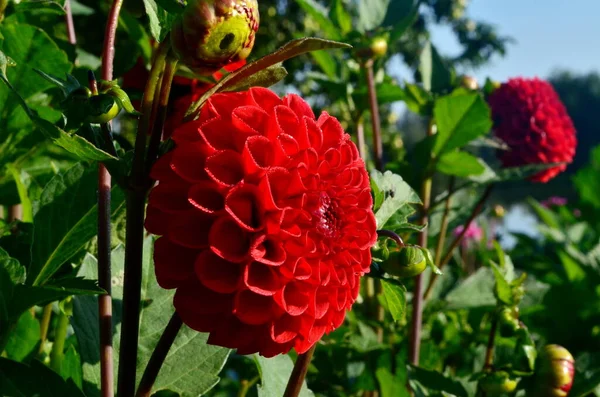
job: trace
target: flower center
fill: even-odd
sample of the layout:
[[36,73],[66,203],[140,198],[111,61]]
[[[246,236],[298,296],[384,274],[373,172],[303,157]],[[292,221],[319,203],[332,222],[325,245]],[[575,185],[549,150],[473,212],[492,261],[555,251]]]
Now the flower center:
[[316,217],[316,226],[318,231],[325,237],[335,237],[340,228],[340,219],[338,215],[338,210],[339,206],[337,202],[330,197],[326,192],[321,192],[320,195],[317,208],[314,214]]

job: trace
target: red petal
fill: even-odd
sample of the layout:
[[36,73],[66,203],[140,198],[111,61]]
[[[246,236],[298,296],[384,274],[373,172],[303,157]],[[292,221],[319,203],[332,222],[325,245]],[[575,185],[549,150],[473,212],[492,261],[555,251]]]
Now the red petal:
[[282,284],[278,276],[273,267],[256,262],[252,262],[246,266],[244,274],[244,284],[253,292],[260,295],[271,296],[273,295],[282,288]]
[[245,173],[249,175],[258,174],[256,175],[261,175],[270,167],[274,164],[274,154],[272,145],[268,138],[261,136],[252,136],[246,140],[245,146],[242,152],[242,160],[244,167]]
[[227,217],[221,217],[215,222],[210,231],[209,240],[212,251],[222,258],[235,263],[240,263],[247,259],[250,246],[250,237],[248,233],[239,226],[235,220]]
[[239,224],[243,228],[249,231],[257,231],[263,228],[263,223],[264,212],[258,196],[258,190],[256,186],[247,184],[243,184],[237,186],[230,191],[225,200],[225,209]]
[[250,95],[252,98],[255,105],[260,107],[266,111],[267,113],[271,113],[275,107],[282,104],[282,100],[275,93],[268,89],[260,87],[254,87],[249,90]]
[[285,251],[282,246],[281,242],[277,241],[274,237],[261,236],[256,240],[251,249],[251,255],[254,260],[269,266],[281,266],[285,261],[287,256]]
[[214,181],[223,186],[232,186],[241,181],[244,176],[244,172],[241,160],[241,156],[236,152],[229,150],[223,150],[207,158],[205,168],[206,172]]
[[207,247],[209,242],[209,233],[214,219],[203,213],[196,210],[192,210],[187,213],[174,217],[169,226],[168,235],[171,241],[185,247],[199,249]]
[[223,197],[216,187],[214,183],[209,181],[192,185],[189,189],[188,196],[188,202],[195,207],[209,214],[214,214],[223,210],[225,201]]
[[197,276],[201,283],[215,292],[224,293],[233,293],[239,288],[242,272],[242,266],[238,264],[227,261],[219,257],[210,251],[205,250],[196,259],[194,268]]
[[274,322],[271,328],[271,336],[272,340],[278,343],[285,343],[293,340],[298,334],[301,323],[300,318],[284,314],[283,316]]
[[156,275],[159,285],[163,288],[168,289],[177,287],[194,276],[193,271],[193,265],[199,253],[199,251],[174,244],[165,237],[161,237],[155,242],[153,255]]
[[257,294],[249,290],[244,290],[237,293],[234,304],[234,314],[244,323],[252,325],[256,325],[263,324],[271,320],[275,313],[275,305],[273,299],[267,296]]
[[299,96],[295,94],[287,94],[283,100],[283,103],[294,111],[298,118],[307,117],[315,120],[315,116],[309,104],[305,101]]

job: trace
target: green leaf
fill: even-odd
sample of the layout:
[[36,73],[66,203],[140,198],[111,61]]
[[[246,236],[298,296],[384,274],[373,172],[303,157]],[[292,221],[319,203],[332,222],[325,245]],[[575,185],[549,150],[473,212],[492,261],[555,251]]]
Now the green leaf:
[[[178,393],[182,397],[193,397],[204,394],[219,382],[218,374],[222,368],[229,354],[229,349],[206,344],[208,335],[194,331],[184,325],[173,344],[155,383],[153,391],[170,390]],[[157,283],[152,263],[152,253],[153,239],[149,237],[144,240],[144,255],[141,300],[145,303],[140,316],[140,333],[137,370],[138,382],[154,348],[173,312],[172,302],[174,291],[160,288]],[[97,297],[75,297],[74,302],[74,315],[71,319],[79,345],[83,365],[84,391],[88,397],[99,396],[100,369],[98,350],[99,336],[96,324],[98,316]],[[113,322],[115,329],[113,338],[115,351],[119,349],[121,313],[120,303],[123,295],[124,259],[125,249],[120,245],[111,252],[112,267]],[[97,278],[97,261],[88,253],[78,275],[88,278]],[[115,361],[115,372],[118,367],[118,360]]]
[[386,17],[391,0],[358,0],[358,16],[359,16],[357,28],[360,32],[364,32],[373,30],[381,26]]
[[62,5],[56,1],[44,0],[32,0],[30,1],[23,1],[15,5],[15,12],[43,12],[60,15],[64,15],[65,11]]
[[[98,295],[104,293],[105,291],[96,286],[95,280],[85,280],[84,286],[78,287],[59,286],[47,284],[43,286],[39,286],[19,285],[15,288],[13,300],[13,312],[20,313],[36,305],[41,306],[54,301],[61,300],[74,295]],[[72,280],[79,280],[75,282],[71,282],[71,284],[81,283],[82,279],[69,279]]]
[[29,178],[29,175],[23,170],[19,171],[12,165],[8,165],[7,167],[10,174],[12,175],[18,190],[19,197],[23,212],[22,221],[30,223],[33,221],[33,213],[32,204],[27,191],[26,182]]
[[344,4],[343,0],[334,0],[329,13],[329,17],[333,22],[340,30],[342,35],[346,35],[348,33],[352,30],[352,17],[347,11]]
[[468,94],[470,95],[446,96],[441,98],[436,101],[434,109],[434,116],[437,126],[438,131],[436,137],[433,153],[437,156],[463,146],[475,139],[487,133],[491,129],[492,125],[489,108],[485,102],[479,94]]
[[7,358],[17,361],[22,361],[34,352],[40,340],[40,325],[31,312],[25,311],[19,318],[14,329],[11,332],[5,349],[7,354]]
[[419,70],[424,90],[434,93],[441,93],[448,91],[452,88],[453,72],[450,68],[448,68],[431,42],[427,42],[421,53],[419,66]]
[[396,283],[391,282],[386,279],[381,279],[382,286],[383,290],[383,296],[385,300],[387,308],[395,321],[400,321],[404,319],[406,312],[406,289],[402,286]]
[[409,380],[419,382],[422,386],[431,391],[445,392],[456,396],[457,397],[468,397],[468,394],[463,385],[459,382],[446,377],[439,372],[428,370],[411,365],[408,365],[408,374]]
[[426,260],[427,266],[430,267],[431,271],[435,274],[439,276],[439,275],[443,275],[443,272],[436,266],[431,253],[428,248],[418,247],[423,254]]
[[556,229],[560,229],[561,227],[559,220],[557,216],[554,212],[549,209],[544,207],[537,201],[531,198],[528,198],[527,201],[530,205],[536,214],[544,224],[552,228]]
[[179,13],[183,12],[185,9],[185,1],[181,0],[157,0],[158,4],[163,8],[170,13],[178,14]]
[[6,251],[0,248],[0,345],[5,341],[15,316],[12,304],[15,286],[25,281],[25,270],[16,259],[10,257]]
[[381,367],[376,369],[376,378],[379,383],[382,397],[410,397],[410,393],[408,391],[406,387],[405,382],[401,382],[397,375],[392,374],[388,368]]
[[418,85],[414,84],[408,84],[408,82],[405,86],[405,95],[404,100],[408,108],[412,111],[419,114],[424,115],[430,115],[432,108],[432,102],[433,98],[430,92],[427,91]]
[[310,53],[317,64],[328,78],[335,80],[338,76],[337,69],[337,65],[336,61],[332,55],[326,51],[315,51]]
[[[396,84],[389,82],[385,82],[376,86],[376,91],[379,105],[391,103],[399,101],[406,100],[407,95],[404,89]],[[357,108],[361,109],[365,109],[369,107],[369,96],[367,87],[361,87],[351,94],[355,102]]]
[[591,204],[596,209],[600,208],[600,196],[598,193],[600,190],[600,181],[598,177],[600,173],[600,144],[592,150],[590,157],[592,163],[586,167],[579,170],[574,177],[574,182],[582,201]]
[[600,385],[600,368],[594,368],[596,369],[589,370],[584,373],[576,372],[574,379],[573,387],[568,396],[577,397],[584,397],[588,396],[592,393],[596,392]]
[[[32,261],[27,280],[35,285],[41,285],[48,281],[57,270],[74,255],[83,248],[85,244],[97,234],[97,171],[95,167],[78,164],[68,170],[55,176],[48,184],[43,191],[40,199],[39,208],[34,215],[34,239],[32,249]],[[111,202],[113,217],[120,211],[124,202],[124,195],[121,189],[114,187]]]
[[176,14],[171,14],[161,6],[166,0],[159,0],[158,3],[154,0],[143,0],[146,12],[148,16],[150,24],[150,30],[152,35],[157,41],[162,42],[170,30],[177,16]]
[[447,175],[451,175],[461,177],[467,177],[473,175],[481,175],[486,169],[482,164],[480,159],[467,152],[457,150],[450,152],[444,153],[439,159],[436,165],[438,171]]
[[288,74],[286,69],[280,63],[262,70],[237,84],[229,86],[226,90],[227,92],[238,91],[243,91],[255,86],[265,87],[269,87],[284,79]]
[[298,4],[311,18],[315,20],[325,35],[325,38],[332,40],[340,40],[342,37],[340,33],[334,23],[329,17],[326,9],[323,8],[319,3],[314,0],[295,0]]
[[278,50],[258,60],[248,64],[220,80],[216,85],[191,106],[186,115],[186,119],[196,114],[198,110],[210,96],[229,87],[238,84],[243,80],[267,68],[299,55],[310,52],[327,49],[344,48],[352,48],[348,44],[332,41],[315,38],[303,38],[289,42]]
[[74,345],[70,345],[67,349],[62,362],[61,367],[61,375],[65,381],[71,379],[81,390],[83,383],[83,378],[81,362],[80,356],[76,349]]
[[493,272],[490,268],[481,268],[476,272],[467,278],[455,288],[449,292],[445,299],[447,304],[446,308],[449,310],[454,310],[480,308],[490,308],[496,306],[496,298],[494,294],[495,280]]
[[386,171],[383,175],[380,171],[373,171],[371,174],[372,183],[376,185],[378,190],[384,194],[384,199],[381,205],[375,214],[378,228],[382,228],[393,215],[404,207],[414,204],[420,204],[421,200],[413,189],[403,180],[401,176],[394,174],[390,171]]
[[506,280],[504,275],[498,265],[492,261],[489,262],[493,271],[496,283],[495,286],[495,291],[497,299],[501,302],[507,305],[513,305],[513,296],[511,288],[508,281]]
[[394,43],[401,39],[404,34],[414,23],[419,15],[418,11],[420,2],[413,0],[395,0],[397,1],[392,1],[388,9],[388,13],[384,22],[384,25],[392,25],[392,30],[390,34],[390,43]]
[[9,396],[27,397],[31,396],[44,397],[66,396],[73,397],[86,397],[71,380],[65,381],[56,373],[38,361],[33,361],[30,366],[0,357],[0,395]]
[[[284,354],[276,356],[272,358],[265,358],[256,354],[253,357],[261,379],[261,383],[258,387],[258,397],[278,397],[283,396],[294,365],[290,357]],[[309,390],[304,380],[299,397],[314,397],[314,394]]]

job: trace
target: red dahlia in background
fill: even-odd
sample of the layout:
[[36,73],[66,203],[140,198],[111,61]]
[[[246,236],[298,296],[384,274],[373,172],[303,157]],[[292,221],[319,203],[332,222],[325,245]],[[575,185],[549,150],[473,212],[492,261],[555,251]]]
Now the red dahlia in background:
[[370,248],[376,240],[376,227],[368,175],[356,147],[334,117],[324,113],[317,119],[308,104],[295,94],[282,99],[268,89],[254,88],[244,92],[213,95],[204,106],[198,120],[183,125],[174,132],[175,149],[158,159],[151,176],[159,182],[150,194],[146,223],[147,231],[162,236],[156,241],[154,258],[158,283],[165,288],[177,288],[173,304],[185,324],[201,332],[210,332],[209,343],[237,349],[240,354],[258,353],[268,357],[287,352],[293,347],[300,353],[305,352],[325,334],[340,326],[359,292],[360,276],[369,271],[371,260]]
[[[499,152],[499,158],[505,167],[512,167],[533,164],[572,162],[576,148],[576,132],[572,122],[562,102],[550,83],[537,78],[532,79],[514,78],[503,84],[491,94],[488,100],[491,109],[494,122],[495,135],[504,141],[508,145],[509,150]],[[566,169],[566,163],[540,172],[529,178],[533,181],[545,183]]]

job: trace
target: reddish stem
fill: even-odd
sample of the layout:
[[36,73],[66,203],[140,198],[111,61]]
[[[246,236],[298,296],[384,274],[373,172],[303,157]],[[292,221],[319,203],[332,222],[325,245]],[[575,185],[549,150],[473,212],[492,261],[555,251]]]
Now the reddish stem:
[[[111,248],[110,244],[111,228],[111,177],[104,164],[98,164],[98,278],[99,286],[108,292],[98,298],[99,312],[100,344],[101,381],[101,396],[106,397],[112,397],[114,393],[114,372],[112,338],[112,308],[111,285]],[[108,81],[113,80],[113,67],[115,52],[114,48],[119,15],[124,0],[114,0],[110,10],[105,31],[102,59],[102,79]]]
[[313,355],[317,345],[316,343],[306,352],[298,356],[296,361],[285,391],[283,397],[296,397],[299,395]]
[[373,134],[373,141],[375,156],[375,162],[377,170],[382,171],[384,167],[383,156],[383,149],[381,135],[381,127],[379,110],[376,89],[373,66],[373,60],[366,61],[367,82],[372,122]]
[[77,41],[76,39],[76,35],[73,20],[70,3],[70,0],[65,0],[64,8],[65,12],[65,20],[66,24],[69,43],[75,45]]

